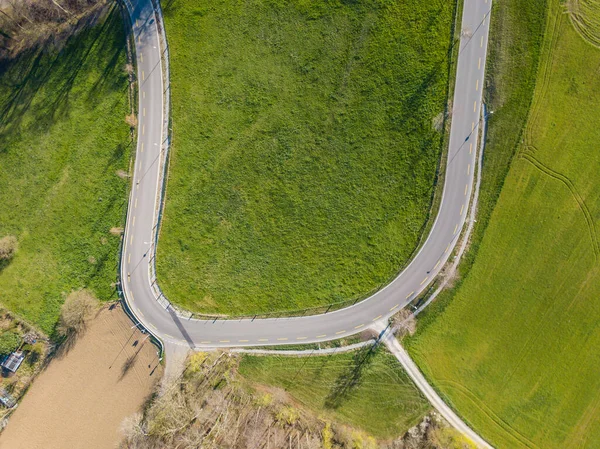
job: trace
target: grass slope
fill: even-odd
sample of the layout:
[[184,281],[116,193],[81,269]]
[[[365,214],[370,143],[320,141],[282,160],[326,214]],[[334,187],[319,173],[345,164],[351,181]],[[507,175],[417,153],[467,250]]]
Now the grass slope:
[[475,427],[498,448],[593,448],[600,442],[600,355],[597,350],[600,340],[600,259],[597,230],[600,212],[600,156],[596,147],[600,136],[597,124],[600,113],[600,51],[583,40],[573,27],[558,0],[550,0],[541,66],[532,107],[523,141],[514,160],[471,271],[443,312],[431,315],[409,344],[411,353],[442,394]]
[[434,176],[441,150],[442,134],[433,128],[433,119],[444,111],[448,78],[448,61],[454,6],[453,1],[330,2],[209,0],[200,4],[192,0],[165,1],[165,20],[171,49],[174,141],[165,214],[157,260],[160,283],[169,299],[195,311],[239,314],[305,308],[363,296],[385,284],[407,260],[418,243],[431,204]]
[[100,298],[107,299],[113,295],[119,238],[109,234],[110,227],[121,225],[126,199],[126,181],[116,176],[117,169],[127,169],[130,142],[124,118],[128,108],[127,80],[123,68],[126,62],[123,24],[117,9],[93,27],[84,27],[59,51],[49,47],[33,50],[2,66],[0,77],[0,236],[12,234],[19,238],[19,250],[13,261],[0,269],[0,302],[50,334],[56,321],[64,295],[72,289],[86,287],[94,290]]
[[368,348],[355,353],[301,358],[271,356],[267,357],[245,356],[240,366],[240,373],[251,381],[283,388],[302,404],[318,413],[347,424],[361,428],[378,438],[393,438],[402,434],[410,427],[418,422],[428,411],[430,407],[401,368],[396,359],[388,353]]

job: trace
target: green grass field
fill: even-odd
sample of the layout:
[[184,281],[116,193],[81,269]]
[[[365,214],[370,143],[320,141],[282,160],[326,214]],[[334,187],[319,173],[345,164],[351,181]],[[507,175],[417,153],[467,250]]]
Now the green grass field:
[[600,343],[600,258],[597,230],[600,213],[600,155],[598,151],[600,107],[600,50],[587,43],[574,28],[559,1],[550,0],[541,62],[533,102],[525,132],[469,274],[455,291],[451,301],[426,316],[416,336],[406,343],[421,368],[442,394],[482,435],[498,448],[596,448],[600,439],[600,355],[597,350]]
[[126,198],[127,181],[116,176],[116,170],[127,170],[130,150],[129,131],[123,120],[128,110],[128,84],[124,69],[126,61],[124,31],[120,13],[116,10],[94,27],[86,27],[68,41],[61,51],[47,47],[30,51],[11,63],[2,65],[0,81],[0,237],[11,233],[19,238],[19,250],[12,262],[0,270],[0,303],[51,334],[65,295],[73,289],[89,287],[102,299],[116,298],[111,283],[115,282],[119,237],[109,234],[110,227],[122,225]]
[[418,423],[429,410],[430,406],[408,378],[395,358],[384,350],[372,351],[368,348],[355,353],[300,358],[271,356],[267,357],[245,356],[240,364],[240,373],[250,381],[283,388],[296,400],[319,414],[362,429],[381,439],[400,437],[409,427]]
[[157,257],[159,281],[169,299],[191,310],[230,314],[254,313],[305,308],[361,297],[381,287],[402,267],[416,247],[428,216],[443,134],[434,128],[434,121],[445,109],[454,2],[389,1],[334,2],[209,0],[200,4],[192,0],[171,0],[163,4],[171,58],[174,139],[164,220]]

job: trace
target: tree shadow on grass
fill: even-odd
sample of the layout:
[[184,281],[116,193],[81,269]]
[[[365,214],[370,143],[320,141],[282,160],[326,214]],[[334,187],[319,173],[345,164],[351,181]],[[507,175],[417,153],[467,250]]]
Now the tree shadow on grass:
[[0,275],[4,269],[11,263],[11,259],[0,259]]
[[[0,99],[0,142],[7,142],[10,137],[24,133],[46,130],[59,119],[69,116],[70,97],[82,95],[81,89],[75,89],[75,81],[89,63],[104,70],[92,86],[83,90],[88,101],[98,100],[107,95],[107,89],[114,89],[113,77],[118,66],[118,62],[125,49],[122,27],[117,28],[121,34],[117,37],[107,29],[114,29],[120,19],[118,8],[113,6],[108,12],[100,10],[80,20],[72,29],[61,49],[54,40],[48,39],[28,50],[19,54],[15,59],[2,61],[0,72],[4,92],[10,92]],[[95,26],[105,13],[109,14],[100,26]],[[0,146],[0,153],[5,152],[7,147]],[[94,48],[94,58],[89,58]],[[29,112],[31,118],[25,118]]]
[[370,345],[362,348],[355,353],[351,363],[340,373],[325,400],[325,406],[331,409],[335,409],[341,406],[343,402],[347,400],[354,391],[360,386],[364,372],[371,364],[374,357],[377,353],[378,345]]

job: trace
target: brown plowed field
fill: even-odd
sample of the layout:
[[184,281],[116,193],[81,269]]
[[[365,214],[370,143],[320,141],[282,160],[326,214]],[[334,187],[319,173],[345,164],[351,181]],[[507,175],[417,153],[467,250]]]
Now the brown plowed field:
[[101,449],[116,448],[121,438],[121,426],[123,419],[139,410],[153,390],[162,373],[162,368],[158,363],[156,347],[133,326],[118,305],[111,309],[105,308],[90,322],[86,331],[66,354],[55,358],[36,380],[11,417],[7,427],[0,436],[0,449]]

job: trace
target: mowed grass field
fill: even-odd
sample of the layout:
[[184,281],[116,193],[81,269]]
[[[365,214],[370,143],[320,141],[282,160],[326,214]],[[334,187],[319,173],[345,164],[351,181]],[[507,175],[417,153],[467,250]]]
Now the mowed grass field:
[[307,2],[303,1],[173,0],[164,2],[165,19],[171,54],[173,141],[166,205],[157,258],[159,281],[168,299],[194,311],[228,314],[246,314],[307,308],[362,297],[386,284],[408,260],[417,245],[429,213],[443,136],[434,119],[442,119],[447,97],[449,58],[455,1],[419,1]]
[[429,404],[412,383],[393,356],[382,350],[372,351],[368,348],[358,352],[328,356],[319,356],[298,358],[281,356],[244,356],[240,365],[240,373],[253,382],[283,388],[296,400],[320,415],[364,430],[376,437],[382,439],[394,438],[401,435],[412,426],[418,423],[430,409]]
[[113,298],[119,237],[110,234],[111,227],[122,225],[126,203],[127,180],[117,177],[116,170],[128,170],[130,146],[129,131],[123,120],[128,111],[128,84],[124,69],[126,62],[124,29],[118,8],[91,27],[85,26],[59,50],[48,46],[28,52],[0,68],[0,237],[12,234],[18,238],[19,248],[15,258],[0,270],[0,303],[51,334],[66,293],[82,287],[92,289],[100,299]]
[[455,409],[497,448],[597,448],[600,441],[600,276],[600,254],[598,244],[598,218],[600,214],[600,154],[598,150],[600,109],[600,50],[584,40],[573,26],[560,1],[550,0],[542,54],[533,103],[526,129],[472,268],[444,310],[425,318],[416,336],[408,341],[409,349],[423,371]]

